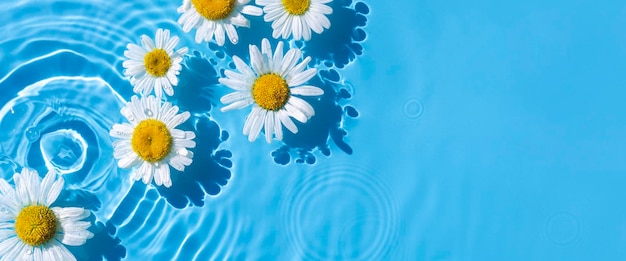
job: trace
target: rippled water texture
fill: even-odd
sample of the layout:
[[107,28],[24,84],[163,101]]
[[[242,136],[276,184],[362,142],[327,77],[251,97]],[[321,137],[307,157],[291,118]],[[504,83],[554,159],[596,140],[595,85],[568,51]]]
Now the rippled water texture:
[[[268,145],[261,142],[248,143],[240,131],[246,112],[223,115],[213,107],[221,106],[217,99],[227,91],[216,82],[226,68],[233,68],[232,56],[237,55],[248,61],[248,44],[260,44],[261,39],[271,35],[269,25],[260,18],[252,18],[251,28],[240,28],[241,44],[219,47],[213,44],[195,44],[192,34],[184,34],[176,24],[178,1],[3,1],[0,9],[12,15],[4,18],[0,31],[0,105],[0,164],[3,178],[10,180],[12,172],[26,166],[45,172],[54,168],[65,176],[67,187],[56,204],[63,206],[78,205],[92,210],[95,214],[91,219],[96,236],[83,247],[70,247],[71,251],[81,260],[119,259],[188,260],[329,259],[358,260],[388,257],[397,241],[398,223],[398,205],[389,188],[376,174],[357,167],[315,167],[319,156],[329,158],[350,156],[354,151],[347,141],[348,131],[345,121],[359,118],[359,111],[348,103],[356,88],[342,78],[340,70],[364,53],[361,44],[366,38],[365,28],[369,7],[363,2],[335,1],[331,4],[335,12],[330,18],[334,26],[321,35],[315,35],[310,43],[292,42],[292,46],[300,47],[321,72],[310,82],[326,91],[322,98],[309,100],[318,115],[306,125],[299,125],[299,134],[286,134],[284,141]],[[156,28],[171,29],[191,51],[184,60],[176,95],[169,100],[193,115],[182,127],[197,133],[194,162],[185,173],[173,172],[174,185],[170,188],[157,188],[129,181],[130,170],[117,169],[108,132],[113,124],[126,121],[118,111],[132,95],[132,88],[122,73],[123,53],[128,43],[137,43],[142,33],[152,37]],[[338,197],[345,199],[332,206],[326,206]]]
[[[295,134],[284,132],[284,139],[267,144],[262,138],[250,143],[242,131],[249,109],[221,113],[219,98],[230,90],[217,82],[226,69],[234,69],[233,55],[249,62],[248,47],[271,35],[271,26],[260,17],[250,17],[251,28],[239,28],[239,44],[194,43],[195,30],[185,34],[177,24],[179,0],[6,0],[0,1],[0,156],[0,177],[11,181],[13,172],[27,165],[44,174],[50,167],[64,174],[67,184],[56,205],[90,208],[93,236],[84,246],[69,248],[81,260],[454,260],[625,260],[626,218],[622,202],[625,197],[626,92],[626,2],[581,0],[527,1],[402,1],[333,0],[332,27],[308,41],[285,41],[287,46],[300,48],[319,72],[309,82],[325,91],[321,97],[306,98],[317,114]],[[182,173],[173,170],[171,189],[130,181],[130,170],[117,169],[108,132],[113,124],[126,121],[118,111],[133,96],[131,84],[123,75],[123,54],[128,43],[138,43],[142,34],[153,37],[157,28],[169,29],[188,49],[171,102],[192,115],[180,128],[196,132],[194,162]]]

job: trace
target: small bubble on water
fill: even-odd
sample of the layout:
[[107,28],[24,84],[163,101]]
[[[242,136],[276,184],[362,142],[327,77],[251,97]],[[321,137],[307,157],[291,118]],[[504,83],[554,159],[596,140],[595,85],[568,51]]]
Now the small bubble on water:
[[39,130],[35,127],[30,127],[32,128],[28,128],[25,133],[27,139],[31,142],[33,142],[39,139],[40,135],[40,134]]

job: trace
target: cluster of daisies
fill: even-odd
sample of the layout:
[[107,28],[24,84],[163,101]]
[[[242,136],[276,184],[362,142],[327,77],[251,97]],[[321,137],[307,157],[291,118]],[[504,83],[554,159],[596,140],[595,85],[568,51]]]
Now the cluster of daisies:
[[[114,156],[120,168],[135,168],[131,179],[171,187],[170,167],[182,172],[192,163],[195,133],[177,128],[191,117],[189,112],[179,112],[179,108],[166,100],[174,94],[183,58],[189,50],[185,47],[176,49],[180,39],[176,36],[171,36],[169,30],[157,29],[154,39],[141,35],[141,45],[129,43],[124,55],[129,59],[123,62],[124,74],[128,77],[136,95],[120,110],[128,122],[113,125],[110,134],[113,139]],[[307,68],[311,57],[302,58],[302,51],[292,47],[284,53],[284,42],[279,42],[273,50],[268,39],[262,39],[259,47],[252,44],[249,48],[249,64],[238,56],[233,57],[236,70],[224,70],[225,77],[219,79],[220,83],[235,91],[220,98],[224,106],[222,112],[252,107],[243,127],[243,133],[252,142],[263,132],[268,143],[274,139],[282,140],[284,127],[293,134],[299,130],[292,119],[305,124],[315,113],[313,107],[299,96],[318,96],[323,94],[323,89],[305,84],[318,73],[315,68]],[[88,230],[91,223],[84,219],[91,215],[91,211],[78,207],[58,207],[54,205],[64,186],[64,179],[51,169],[42,179],[35,170],[24,168],[13,176],[14,188],[6,180],[0,179],[0,260],[77,260],[65,246],[80,246],[95,235]],[[311,38],[311,31],[319,34],[330,27],[330,21],[326,16],[333,12],[326,4],[333,0],[256,0],[256,5],[250,4],[250,0],[184,0],[178,11],[181,15],[178,21],[185,33],[195,28],[195,39],[197,43],[215,41],[219,46],[223,46],[227,36],[231,43],[238,44],[237,27],[250,27],[250,21],[243,15],[264,16],[264,22],[270,22],[273,29],[272,37],[298,40]]]
[[[188,149],[195,148],[195,132],[176,129],[190,117],[190,112],[179,112],[179,108],[166,101],[168,96],[172,96],[177,85],[182,60],[188,49],[184,47],[176,50],[180,38],[170,35],[169,30],[157,29],[154,39],[141,35],[141,46],[131,43],[123,54],[129,59],[123,62],[124,74],[129,78],[136,95],[120,110],[129,122],[114,125],[109,133],[113,139],[114,155],[120,168],[134,168],[133,179],[149,184],[153,181],[158,186],[171,187],[170,166],[181,172],[192,163],[193,153]],[[248,136],[249,141],[255,141],[262,132],[269,144],[273,139],[282,140],[284,128],[293,133],[298,133],[294,120],[305,124],[315,113],[313,107],[299,96],[318,96],[323,94],[323,89],[305,84],[318,73],[315,68],[307,68],[311,58],[304,58],[300,49],[290,48],[284,53],[284,43],[280,42],[273,49],[268,40],[263,38],[259,46],[253,45],[249,47],[249,63],[233,55],[236,70],[224,70],[224,77],[219,79],[219,83],[235,91],[220,98],[225,105],[221,110],[223,112],[251,107],[251,111],[245,121],[242,133]],[[222,47],[227,37],[235,45],[238,41],[237,27],[250,27],[250,22],[245,15],[254,16],[264,15],[264,21],[272,22],[273,38],[311,39],[311,32],[320,33],[331,26],[327,16],[333,12],[326,4],[333,0],[256,0],[256,5],[250,4],[250,0],[185,0],[178,10],[181,15],[178,21],[185,33],[195,29],[195,42],[214,41]]]

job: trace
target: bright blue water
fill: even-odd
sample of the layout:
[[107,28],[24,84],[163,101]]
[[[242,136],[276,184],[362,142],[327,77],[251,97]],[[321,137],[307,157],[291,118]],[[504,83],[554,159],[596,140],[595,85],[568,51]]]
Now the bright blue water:
[[[0,2],[4,14],[0,19],[0,167],[4,178],[9,179],[14,170],[26,165],[42,172],[51,167],[65,173],[67,187],[58,205],[79,205],[94,211],[94,238],[83,247],[70,248],[79,259],[179,260],[626,260],[626,212],[621,210],[620,198],[626,197],[626,162],[623,158],[626,145],[626,3],[619,1],[455,1],[335,2],[332,29],[304,44],[296,42],[322,70],[313,82],[325,90],[323,98],[311,101],[318,114],[296,135],[286,135],[284,142],[265,143],[262,138],[251,144],[240,132],[247,111],[220,113],[214,101],[227,91],[216,80],[222,69],[231,66],[231,55],[246,57],[247,44],[258,44],[271,28],[259,19],[252,19],[253,28],[240,30],[240,44],[220,46],[193,43],[193,34],[184,34],[176,24],[178,1],[25,0]],[[197,131],[194,163],[184,174],[174,173],[174,187],[167,189],[129,182],[129,171],[117,169],[108,132],[112,124],[125,121],[118,111],[132,93],[130,84],[122,75],[123,52],[127,43],[137,42],[141,34],[153,35],[157,27],[171,29],[192,51],[180,76],[181,82],[173,102],[194,115],[184,128]]]

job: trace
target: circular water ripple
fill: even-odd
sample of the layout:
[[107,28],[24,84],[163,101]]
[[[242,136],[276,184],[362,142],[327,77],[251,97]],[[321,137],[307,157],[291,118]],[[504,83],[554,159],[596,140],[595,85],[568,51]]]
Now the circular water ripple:
[[133,250],[128,252],[126,259],[131,260],[140,260],[149,256],[151,260],[240,260],[233,257],[235,245],[241,243],[240,236],[243,223],[237,222],[235,213],[231,205],[216,205],[209,208],[188,208],[183,211],[178,211],[172,206],[152,187],[146,189],[145,185],[136,183],[111,219],[114,225],[119,226],[118,236],[124,240],[127,248]]
[[0,111],[0,128],[6,131],[0,132],[0,144],[6,156],[14,160],[18,164],[36,169],[43,174],[49,169],[55,169],[63,174],[70,187],[93,193],[101,202],[105,202],[103,215],[112,213],[112,209],[125,193],[110,193],[111,187],[121,192],[128,188],[127,183],[118,182],[126,177],[125,173],[118,170],[116,162],[110,156],[113,152],[108,132],[113,123],[121,120],[121,116],[118,112],[124,102],[111,88],[107,83],[97,78],[71,77],[56,77],[38,82],[23,89],[18,96],[4,105]]
[[579,237],[581,233],[581,223],[576,216],[568,212],[557,212],[550,216],[547,220],[545,224],[545,232],[549,240],[558,245],[564,246],[569,245],[575,242]]
[[[1,138],[0,145],[1,156],[14,163],[1,165],[3,169],[11,169],[15,166],[26,166],[37,169],[43,174],[49,168],[53,168],[65,174],[67,189],[72,190],[73,195],[83,195],[98,202],[92,205],[97,217],[108,219],[130,187],[127,170],[119,170],[112,158],[111,141],[107,132],[113,124],[124,121],[119,112],[122,102],[133,94],[129,82],[122,74],[123,53],[128,43],[138,43],[141,33],[153,36],[157,27],[168,28],[181,37],[181,45],[193,42],[179,28],[176,23],[178,2],[166,1],[115,1],[47,0],[35,1],[10,1],[0,5],[7,15],[0,18],[0,61],[0,104],[5,104],[0,113]],[[5,171],[5,178],[9,179],[13,171]]]
[[372,173],[358,166],[341,165],[313,171],[304,176],[293,185],[291,190],[287,193],[285,203],[282,208],[286,232],[296,259],[313,260],[385,260],[390,254],[396,240],[398,225],[397,221],[398,217],[397,201],[383,181]]
[[409,118],[412,119],[416,119],[420,117],[422,115],[423,111],[423,105],[420,100],[419,100],[415,98],[410,98],[404,102],[403,111],[404,115]]

